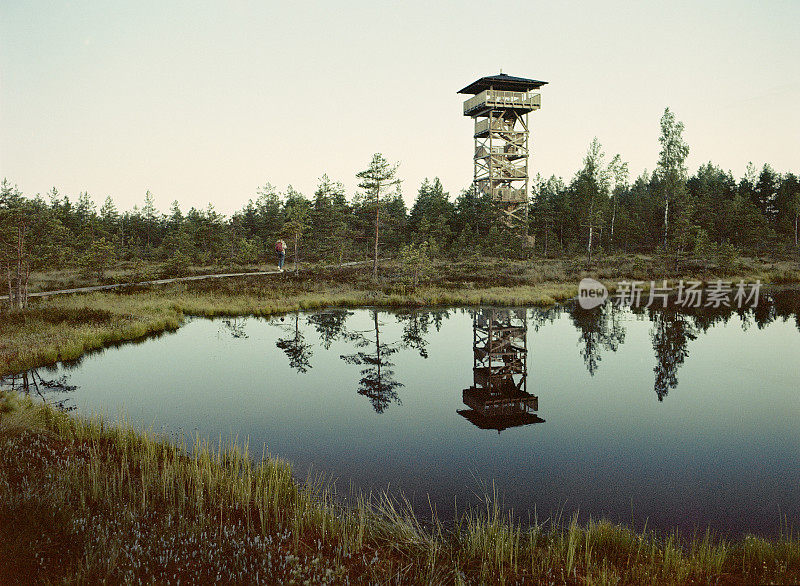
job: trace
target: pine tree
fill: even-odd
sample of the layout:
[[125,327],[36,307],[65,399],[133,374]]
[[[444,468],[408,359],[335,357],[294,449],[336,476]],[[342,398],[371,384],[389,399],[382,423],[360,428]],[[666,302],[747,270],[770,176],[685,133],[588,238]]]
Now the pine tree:
[[100,210],[100,219],[104,235],[110,239],[118,232],[119,214],[111,196],[107,196]]
[[399,182],[396,178],[398,164],[391,165],[380,153],[375,153],[367,170],[359,172],[357,176],[360,180],[359,187],[365,191],[365,197],[374,210],[374,251],[373,278],[377,281],[378,271],[378,261],[380,230],[380,212],[383,201],[386,197],[390,188],[397,186]]
[[309,239],[313,241],[313,249],[323,256],[337,258],[342,263],[342,256],[346,246],[345,242],[347,238],[350,212],[345,196],[343,185],[339,182],[331,181],[327,175],[323,175],[319,181],[311,208],[309,219],[310,226],[309,230],[310,234]]
[[148,251],[154,243],[155,229],[158,213],[154,204],[154,197],[148,189],[145,195],[145,200],[144,205],[141,211],[141,215],[144,223],[146,242],[146,246]]
[[285,213],[286,221],[284,225],[284,231],[294,240],[294,256],[295,274],[299,269],[299,241],[303,233],[309,228],[310,202],[301,194],[293,189],[291,185],[287,189],[287,198],[285,206]]

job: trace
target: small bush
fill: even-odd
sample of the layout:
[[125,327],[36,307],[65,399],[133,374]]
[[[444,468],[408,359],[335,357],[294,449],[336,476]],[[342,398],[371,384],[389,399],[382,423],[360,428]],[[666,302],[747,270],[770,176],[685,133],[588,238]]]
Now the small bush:
[[401,268],[405,282],[413,288],[417,286],[428,279],[432,273],[433,265],[429,256],[429,244],[425,242],[418,246],[410,245],[403,247],[400,251]]
[[112,244],[107,242],[105,238],[100,238],[99,240],[93,241],[86,252],[80,260],[79,263],[83,270],[82,275],[88,277],[95,276],[99,279],[103,279],[105,271],[114,261],[116,257],[114,248]]
[[161,266],[161,274],[163,278],[176,277],[181,277],[189,274],[190,259],[181,252],[177,252]]
[[717,261],[721,270],[726,272],[732,270],[735,266],[738,256],[738,252],[734,246],[729,243],[723,243],[718,247],[717,256]]
[[128,283],[138,283],[155,280],[157,276],[156,272],[148,265],[140,259],[134,261],[132,270],[128,277]]

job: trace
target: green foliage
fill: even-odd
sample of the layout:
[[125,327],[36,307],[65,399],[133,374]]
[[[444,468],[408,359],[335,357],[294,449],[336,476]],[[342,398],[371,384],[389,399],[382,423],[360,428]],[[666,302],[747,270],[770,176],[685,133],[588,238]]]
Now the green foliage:
[[596,136],[590,144],[584,159],[584,167],[577,175],[573,185],[574,208],[580,218],[580,224],[587,235],[587,255],[590,262],[594,245],[596,246],[596,234],[603,225],[603,218],[606,214],[606,209],[609,203],[609,190],[611,178],[609,171],[604,165],[604,153]]
[[105,270],[112,264],[116,257],[115,250],[112,244],[106,241],[104,237],[92,242],[88,249],[81,259],[81,264],[84,270],[88,274],[96,274],[98,279],[103,279]]
[[145,282],[155,280],[158,276],[152,268],[152,265],[146,263],[140,258],[138,258],[133,261],[133,266],[132,270],[127,278],[127,282],[132,284]]
[[[400,181],[396,179],[398,164],[390,164],[381,153],[375,153],[368,168],[358,173],[359,188],[363,190],[363,206],[373,209],[374,217],[374,241],[373,278],[377,279],[380,236],[380,215],[381,209],[387,202],[393,202],[396,210],[398,201],[398,191],[393,193],[389,190],[398,186]],[[405,210],[401,200],[399,200],[403,210],[405,216]]]
[[[409,210],[398,188],[397,167],[377,152],[366,169],[358,173],[359,192],[347,195],[343,185],[323,175],[310,202],[290,186],[282,192],[267,182],[259,187],[243,207],[227,217],[210,206],[183,211],[175,200],[166,215],[156,210],[154,195],[148,191],[139,207],[120,212],[109,195],[98,211],[93,197],[85,191],[72,198],[53,188],[45,197],[25,197],[5,180],[0,191],[0,269],[14,273],[12,287],[23,291],[26,271],[92,265],[93,245],[103,238],[120,261],[139,259],[164,263],[180,252],[177,265],[247,264],[263,261],[277,239],[283,237],[305,262],[342,262],[396,255],[404,246],[426,244],[430,259],[461,259],[477,255],[510,258],[550,258],[598,253],[663,254],[676,267],[690,255],[710,260],[722,244],[728,242],[744,255],[796,256],[800,250],[800,180],[797,173],[780,173],[767,164],[757,167],[751,163],[741,179],[707,161],[690,177],[685,163],[689,148],[683,137],[684,126],[668,108],[660,119],[659,156],[654,173],[645,171],[629,183],[627,165],[618,154],[606,164],[599,140],[591,141],[579,171],[570,179],[538,176],[531,181],[528,239],[506,231],[497,206],[471,186],[452,199],[437,177],[423,181]],[[17,266],[14,229],[24,225],[23,261]],[[377,261],[373,259],[373,274],[377,274]]]
[[162,266],[161,271],[161,276],[165,278],[170,277],[178,277],[188,275],[191,261],[186,255],[179,251],[177,251],[174,255],[167,260]]
[[416,244],[427,243],[429,248],[429,254],[434,258],[446,253],[452,246],[453,232],[452,226],[455,218],[455,205],[450,201],[449,196],[444,190],[438,177],[431,182],[426,178],[420,187],[417,198],[409,214],[407,226],[412,243]]
[[661,133],[659,139],[661,146],[657,168],[657,172],[664,203],[663,244],[677,257],[684,252],[688,237],[688,228],[691,224],[686,191],[687,171],[685,161],[690,148],[683,139],[684,126],[667,107],[661,119]]
[[287,190],[287,195],[284,207],[285,219],[283,230],[287,235],[293,236],[297,234],[302,234],[308,229],[310,224],[309,219],[311,208],[310,202],[301,194],[293,189],[290,184]]
[[693,252],[694,256],[704,260],[711,258],[716,252],[716,248],[714,244],[711,240],[707,232],[702,228],[697,227],[694,241]]
[[58,219],[40,198],[30,199],[24,198],[17,188],[4,179],[0,185],[0,268],[5,274],[8,285],[9,301],[11,305],[19,309],[26,308],[28,299],[28,282],[32,271],[50,268],[63,258],[64,228]]
[[263,252],[263,248],[260,242],[254,238],[249,239],[245,238],[239,238],[235,246],[236,253],[233,259],[235,263],[244,265],[247,264],[255,264],[263,260],[264,256]]
[[410,244],[400,249],[400,259],[404,280],[413,287],[417,287],[421,283],[425,282],[430,276],[433,270],[433,266],[429,253],[429,245],[426,241],[418,245]]
[[717,256],[717,261],[719,266],[722,271],[728,272],[735,268],[736,262],[738,258],[738,252],[732,244],[725,242],[718,247]]
[[348,251],[352,225],[352,211],[346,199],[344,187],[341,183],[331,181],[327,175],[323,175],[316,190],[309,214],[309,228],[306,240],[306,248],[318,258],[330,261],[343,262],[345,253]]

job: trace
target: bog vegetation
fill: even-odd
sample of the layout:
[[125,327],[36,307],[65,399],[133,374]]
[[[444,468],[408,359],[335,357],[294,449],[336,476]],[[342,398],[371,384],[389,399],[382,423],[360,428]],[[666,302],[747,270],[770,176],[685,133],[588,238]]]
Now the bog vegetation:
[[411,280],[419,281],[428,260],[464,258],[482,254],[508,258],[546,258],[627,253],[661,254],[677,268],[698,259],[729,266],[739,254],[797,257],[800,213],[800,182],[793,172],[780,173],[766,163],[760,170],[751,164],[740,179],[709,161],[689,177],[685,162],[689,147],[682,139],[683,126],[667,108],[661,120],[661,153],[654,171],[629,180],[627,165],[619,154],[607,161],[597,138],[589,146],[581,169],[568,182],[559,177],[535,177],[528,217],[528,239],[508,235],[491,201],[469,187],[452,199],[437,177],[423,182],[409,211],[395,177],[396,168],[378,153],[358,176],[360,191],[348,195],[341,184],[323,175],[314,194],[309,198],[289,186],[282,192],[268,183],[258,188],[242,209],[225,218],[210,205],[206,208],[183,211],[176,200],[165,214],[155,208],[153,194],[146,192],[142,206],[120,213],[110,195],[98,210],[92,196],[85,192],[72,199],[54,187],[47,195],[25,196],[6,179],[0,190],[0,261],[12,302],[24,307],[31,271],[77,266],[101,282],[109,269],[125,261],[135,277],[185,275],[192,265],[248,265],[272,257],[275,240],[285,238],[295,261],[340,262],[368,258],[382,256],[402,257],[418,264]]
[[751,536],[732,542],[705,532],[688,538],[645,531],[639,534],[605,521],[593,521],[583,528],[574,520],[522,520],[504,511],[498,495],[489,495],[483,509],[467,512],[452,524],[420,523],[405,503],[384,496],[372,499],[361,496],[346,507],[322,478],[297,484],[287,463],[275,458],[253,459],[246,446],[211,445],[198,439],[179,444],[133,430],[122,421],[111,427],[99,419],[79,420],[27,399],[0,393],[0,527],[15,526],[14,539],[0,539],[0,581],[68,582],[246,583],[576,583],[599,584],[638,583],[793,583],[800,579],[800,541],[784,529],[779,539],[770,541]]

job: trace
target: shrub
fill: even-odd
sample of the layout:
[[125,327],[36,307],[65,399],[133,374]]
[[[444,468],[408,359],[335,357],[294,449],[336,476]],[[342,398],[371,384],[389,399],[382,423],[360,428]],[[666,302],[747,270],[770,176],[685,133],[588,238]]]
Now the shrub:
[[190,260],[186,255],[181,252],[177,252],[162,265],[161,274],[163,278],[172,277],[179,277],[188,275],[189,271]]
[[738,252],[732,244],[728,243],[723,243],[718,247],[717,256],[717,261],[719,266],[722,271],[728,271],[734,268],[735,265],[738,258]]
[[115,250],[112,244],[107,242],[105,238],[101,238],[92,242],[88,249],[81,259],[80,264],[86,276],[96,275],[98,279],[102,279],[105,271],[115,258]]
[[409,245],[404,247],[400,250],[401,270],[403,274],[405,282],[413,287],[428,279],[432,271],[432,263],[429,254],[429,246],[427,242],[423,242],[420,246]]

